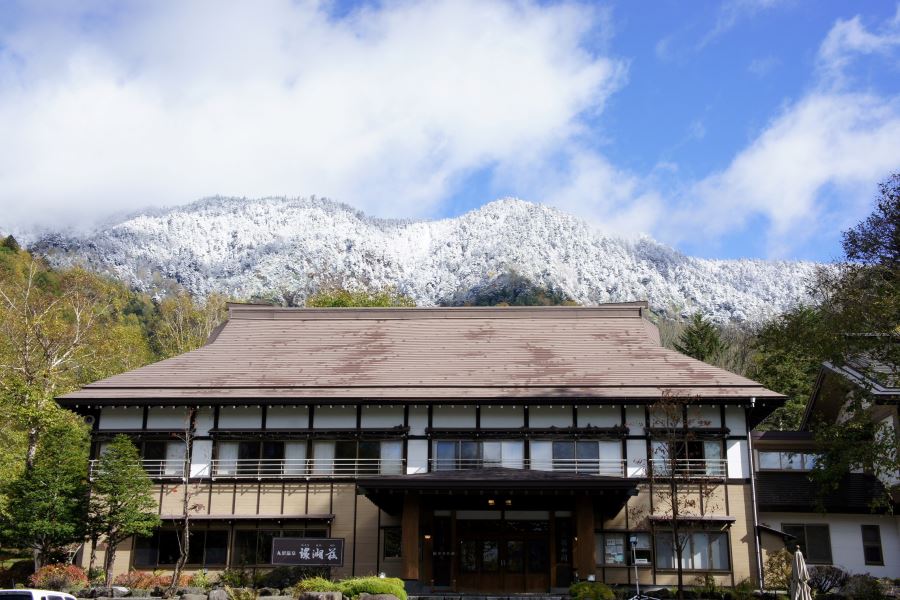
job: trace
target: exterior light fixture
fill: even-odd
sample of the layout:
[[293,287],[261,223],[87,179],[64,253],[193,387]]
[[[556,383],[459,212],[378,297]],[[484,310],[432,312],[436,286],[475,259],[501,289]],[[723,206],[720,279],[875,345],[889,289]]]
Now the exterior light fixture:
[[510,499],[506,499],[505,501],[505,505],[508,507],[512,505],[512,500]]
[[425,540],[430,540],[432,536],[429,534],[425,534],[424,537]]
[[495,504],[495,500],[493,499],[488,499],[487,503],[488,503],[489,506],[494,506]]

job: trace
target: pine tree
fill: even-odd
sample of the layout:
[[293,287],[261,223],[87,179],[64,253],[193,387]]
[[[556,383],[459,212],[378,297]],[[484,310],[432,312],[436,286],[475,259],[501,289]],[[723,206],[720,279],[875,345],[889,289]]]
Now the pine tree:
[[719,333],[715,326],[704,318],[700,312],[694,314],[690,322],[674,345],[676,350],[701,361],[710,362],[716,358],[724,349]]
[[161,523],[156,511],[157,503],[152,493],[153,484],[142,466],[138,450],[126,435],[117,435],[102,454],[92,474],[92,479],[89,518],[94,537],[102,536],[106,542],[104,565],[107,587],[111,584],[116,548],[123,541],[134,535],[149,535]]
[[88,440],[86,428],[72,414],[50,428],[39,444],[32,469],[23,471],[20,476],[5,486],[6,504],[2,517],[2,537],[17,547],[31,549],[34,554],[36,570],[46,563],[65,559],[67,547],[83,541],[85,530],[84,519],[87,502],[87,490],[86,481]]

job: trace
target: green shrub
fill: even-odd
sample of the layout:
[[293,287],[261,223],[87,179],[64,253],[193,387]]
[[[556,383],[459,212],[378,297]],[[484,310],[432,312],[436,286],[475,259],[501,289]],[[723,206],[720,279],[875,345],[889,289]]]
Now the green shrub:
[[731,591],[731,596],[733,600],[751,600],[754,596],[754,584],[749,579],[744,578],[733,587]]
[[212,586],[212,582],[209,577],[208,573],[205,569],[201,569],[192,575],[189,580],[189,586],[203,589],[209,591]]
[[405,590],[403,580],[396,578],[364,577],[343,580],[338,583],[338,590],[345,595],[355,599],[362,593],[377,594],[390,594],[395,596],[401,600],[407,600],[407,595]]
[[258,593],[255,589],[247,588],[233,588],[229,586],[225,586],[225,590],[228,596],[229,600],[258,600]]
[[576,600],[615,600],[615,594],[605,583],[595,582],[583,581],[572,585],[569,589],[569,595]]
[[279,566],[259,576],[259,586],[272,588],[285,589],[296,586],[300,581],[311,578],[320,577],[327,573],[327,568],[321,568],[294,566]]
[[226,587],[237,588],[247,587],[253,585],[253,575],[244,569],[226,569],[220,573],[217,582]]
[[885,590],[879,581],[870,575],[866,574],[857,574],[851,576],[841,590],[842,594],[846,596],[849,600],[880,600],[886,598]]
[[294,593],[299,596],[301,594],[305,592],[332,592],[341,591],[341,590],[338,584],[323,577],[311,577],[299,581],[294,587]]
[[767,589],[774,590],[785,590],[789,589],[792,567],[793,556],[789,551],[782,549],[777,552],[768,554],[764,567],[765,585]]

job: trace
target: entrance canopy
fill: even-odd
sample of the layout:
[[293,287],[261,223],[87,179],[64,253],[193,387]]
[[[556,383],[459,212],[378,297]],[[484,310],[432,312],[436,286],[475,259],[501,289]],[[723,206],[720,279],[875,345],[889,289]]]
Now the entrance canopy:
[[386,512],[396,514],[401,511],[405,495],[416,494],[433,505],[446,503],[454,508],[483,507],[487,500],[517,497],[517,508],[533,505],[544,504],[554,496],[603,496],[604,504],[617,509],[624,505],[628,497],[637,494],[636,483],[625,478],[561,472],[500,468],[490,468],[444,471],[436,471],[420,474],[386,477],[382,476],[358,480],[358,490]]

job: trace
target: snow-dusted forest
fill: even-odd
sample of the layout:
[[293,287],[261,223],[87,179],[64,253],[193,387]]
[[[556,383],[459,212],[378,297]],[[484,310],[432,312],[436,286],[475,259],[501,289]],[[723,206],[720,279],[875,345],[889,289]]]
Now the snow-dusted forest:
[[256,199],[213,198],[162,212],[140,214],[83,234],[61,233],[44,234],[30,246],[58,265],[81,263],[100,271],[110,273],[142,290],[164,292],[176,281],[194,294],[204,295],[216,291],[243,299],[287,293],[301,297],[325,285],[374,288],[392,286],[422,305],[463,302],[474,290],[513,270],[538,285],[556,288],[582,304],[647,299],[655,309],[675,316],[700,310],[717,321],[759,322],[804,298],[805,286],[816,267],[815,263],[759,260],[711,260],[688,257],[651,239],[627,240],[602,234],[583,220],[548,207],[514,199],[498,200],[454,219],[418,222],[372,219],[345,205],[322,199]]

